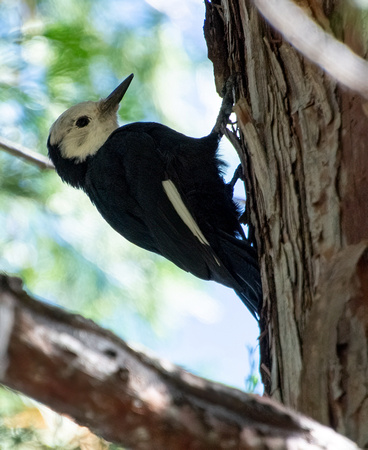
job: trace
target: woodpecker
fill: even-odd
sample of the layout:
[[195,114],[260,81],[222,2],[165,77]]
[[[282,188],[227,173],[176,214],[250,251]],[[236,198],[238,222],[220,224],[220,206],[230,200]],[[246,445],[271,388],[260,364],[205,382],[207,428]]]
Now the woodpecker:
[[254,317],[258,318],[262,295],[259,267],[255,250],[245,238],[239,222],[239,212],[232,198],[232,189],[236,176],[231,184],[226,184],[223,178],[224,163],[218,157],[218,145],[223,133],[214,129],[209,135],[202,138],[188,137],[161,124],[137,122],[118,127],[117,116],[119,105],[133,78],[132,73],[106,98],[96,102],[88,101],[73,106],[60,115],[51,127],[47,143],[49,156],[62,180],[72,186],[83,190],[110,226],[129,241],[145,249],[165,257],[182,269],[204,280],[213,280],[234,289]]

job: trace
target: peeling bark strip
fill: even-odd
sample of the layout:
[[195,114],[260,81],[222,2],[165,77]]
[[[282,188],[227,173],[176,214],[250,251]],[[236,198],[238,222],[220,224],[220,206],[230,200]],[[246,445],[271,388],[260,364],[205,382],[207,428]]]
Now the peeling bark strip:
[[[357,91],[366,98],[368,98],[368,63],[357,55],[347,46],[340,42],[331,35],[323,30],[318,24],[311,19],[303,9],[290,0],[253,0],[258,9],[271,24],[277,30],[284,35],[286,40],[312,61],[318,65],[337,80],[349,88]],[[328,22],[324,20],[321,21],[328,26]]]
[[[205,35],[214,69],[219,94],[228,74],[237,77],[235,112],[240,140],[243,144],[241,155],[251,210],[251,220],[255,228],[261,267],[264,298],[263,313],[261,319],[261,371],[267,393],[285,404],[305,412],[344,433],[368,449],[368,267],[364,250],[368,236],[368,111],[366,99],[343,88],[312,62],[303,57],[289,42],[260,15],[255,4],[265,13],[272,11],[271,23],[281,10],[273,8],[290,4],[289,0],[206,0],[206,18]],[[335,0],[294,0],[304,13],[329,34],[328,41],[337,36],[340,43],[333,42],[332,48],[340,48],[344,44],[362,58],[368,54],[368,32],[362,14],[347,2]],[[283,35],[290,39],[290,30],[295,24],[289,15],[296,9],[293,4],[282,21]],[[354,88],[359,92],[367,93],[367,79],[360,88],[354,73]],[[315,38],[304,31],[302,39],[305,45]],[[320,57],[321,47],[315,42],[312,56]],[[337,66],[328,53],[329,70],[333,72]],[[351,67],[345,64],[344,80],[350,76]],[[361,74],[368,65],[360,60]]]
[[134,449],[153,450],[168,449],[183,450],[287,448],[346,450],[357,449],[356,445],[336,433],[265,398],[247,394],[197,377],[173,365],[153,359],[142,353],[135,351],[111,333],[100,328],[90,321],[33,299],[22,290],[20,280],[0,275],[0,304],[1,344],[0,351],[1,383],[18,390],[46,404],[58,412],[67,414],[81,424],[86,425],[106,439]]

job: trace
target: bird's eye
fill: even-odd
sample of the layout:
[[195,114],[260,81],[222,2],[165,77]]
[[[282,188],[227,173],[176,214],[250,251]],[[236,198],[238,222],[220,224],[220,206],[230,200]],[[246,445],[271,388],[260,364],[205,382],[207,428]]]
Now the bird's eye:
[[75,123],[75,124],[78,128],[82,128],[88,125],[90,121],[90,119],[86,116],[83,116],[79,117]]

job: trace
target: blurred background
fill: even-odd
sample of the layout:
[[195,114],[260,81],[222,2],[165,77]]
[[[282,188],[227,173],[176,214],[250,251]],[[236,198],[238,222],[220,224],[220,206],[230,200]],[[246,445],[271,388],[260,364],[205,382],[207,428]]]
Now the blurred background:
[[[84,194],[63,184],[53,171],[42,172],[37,168],[0,150],[0,270],[23,278],[27,290],[37,297],[83,315],[110,329],[135,347],[140,346],[198,375],[248,391],[262,393],[258,371],[258,327],[246,308],[231,290],[211,282],[203,282],[181,271],[161,257],[144,251],[125,241],[106,224]],[[77,102],[105,97],[132,71],[135,76],[119,111],[121,124],[134,121],[158,121],[192,137],[200,137],[209,133],[215,122],[221,101],[215,90],[212,65],[207,59],[207,47],[203,36],[204,6],[202,0],[81,0],[77,2],[70,0],[1,0],[0,5],[0,136],[46,155],[46,143],[49,128],[58,115]],[[116,448],[32,401],[2,388],[0,392],[0,449],[29,448]],[[220,152],[229,164],[228,179],[238,164],[236,153],[224,140]],[[240,183],[235,195],[244,201],[244,192]]]

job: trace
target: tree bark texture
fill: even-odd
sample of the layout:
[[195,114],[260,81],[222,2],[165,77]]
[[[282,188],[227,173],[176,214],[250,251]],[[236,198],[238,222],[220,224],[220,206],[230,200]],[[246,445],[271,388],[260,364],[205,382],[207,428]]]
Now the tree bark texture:
[[[213,61],[216,86],[219,94],[230,74],[236,78],[234,111],[237,117],[237,131],[227,133],[236,141],[245,174],[251,222],[254,226],[262,275],[264,301],[261,319],[261,371],[266,390],[269,395],[350,437],[363,447],[368,447],[368,353],[367,344],[368,322],[368,137],[367,102],[360,95],[340,86],[312,62],[306,59],[264,20],[251,0],[206,0],[205,34],[209,57]],[[296,3],[322,27],[364,57],[367,52],[368,41],[363,39],[363,25],[347,3],[334,0],[301,0]]]
[[169,363],[152,358],[130,347],[111,333],[90,321],[33,299],[22,290],[20,280],[0,275],[0,382],[46,404],[58,412],[67,414],[107,439],[137,450],[167,449],[184,450],[235,449],[310,449],[353,450],[358,448],[355,444],[331,430],[268,399],[249,394],[199,378]]

